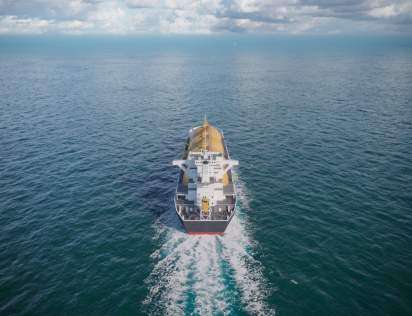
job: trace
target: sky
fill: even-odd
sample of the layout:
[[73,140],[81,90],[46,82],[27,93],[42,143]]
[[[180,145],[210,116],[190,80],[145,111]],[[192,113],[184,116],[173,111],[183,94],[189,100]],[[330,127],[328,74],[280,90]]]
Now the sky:
[[226,34],[235,33],[258,34],[310,34],[314,35],[337,34],[412,35],[412,0],[249,0],[88,0],[0,0],[0,34],[12,35],[17,34],[69,34],[73,35],[108,34],[128,35],[149,34]]

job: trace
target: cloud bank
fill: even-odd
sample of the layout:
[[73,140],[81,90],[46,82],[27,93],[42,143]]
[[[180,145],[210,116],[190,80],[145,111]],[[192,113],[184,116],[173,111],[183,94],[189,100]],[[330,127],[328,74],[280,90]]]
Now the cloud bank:
[[225,33],[302,34],[412,34],[412,0],[406,0],[247,0],[95,0],[0,0],[0,34],[122,34],[126,35],[145,34],[204,34]]

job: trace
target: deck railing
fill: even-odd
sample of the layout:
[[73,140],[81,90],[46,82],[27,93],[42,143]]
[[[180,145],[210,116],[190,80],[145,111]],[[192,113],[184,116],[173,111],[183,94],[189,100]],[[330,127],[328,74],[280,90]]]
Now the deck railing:
[[[197,207],[192,204],[177,204],[176,207],[179,214],[183,219],[198,220],[205,220],[200,218],[200,208]],[[213,217],[222,217],[222,220],[228,219],[231,215],[235,208],[235,204],[221,204],[223,205],[213,206],[211,209],[211,216],[213,221]],[[198,217],[199,218],[194,218],[194,217]]]

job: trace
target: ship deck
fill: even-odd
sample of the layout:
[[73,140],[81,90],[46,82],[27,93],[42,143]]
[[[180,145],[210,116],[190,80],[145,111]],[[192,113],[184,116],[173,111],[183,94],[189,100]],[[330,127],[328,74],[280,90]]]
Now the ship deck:
[[[195,205],[193,201],[190,201],[184,198],[185,197],[177,194],[175,199],[177,212],[179,213],[183,220],[202,220],[200,214],[200,209]],[[222,201],[219,201],[217,205],[211,207],[210,220],[229,220],[235,208],[235,197],[226,197],[226,199]]]
[[[175,196],[176,210],[179,213],[183,220],[201,220],[200,215],[200,209],[196,206],[194,202],[186,199],[185,196],[188,191],[188,186],[184,184],[183,179],[183,172],[181,172],[179,178]],[[232,179],[231,171],[229,171],[229,176],[230,182],[223,188],[225,199],[217,202],[217,205],[211,207],[211,213],[210,220],[227,220],[231,218],[231,216],[235,209],[236,199],[234,185]]]
[[[179,179],[178,186],[177,184],[176,194],[187,194],[188,192],[188,186],[183,183],[182,179]],[[229,183],[223,187],[223,191],[224,195],[235,195],[234,184],[231,182]]]

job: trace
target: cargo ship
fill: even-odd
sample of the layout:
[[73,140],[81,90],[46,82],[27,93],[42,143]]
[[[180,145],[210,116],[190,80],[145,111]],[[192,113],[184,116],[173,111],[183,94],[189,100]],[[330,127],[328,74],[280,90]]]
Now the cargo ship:
[[238,165],[238,161],[230,159],[229,153],[221,130],[211,125],[205,117],[203,125],[190,129],[188,135],[182,159],[173,161],[173,165],[178,166],[180,170],[174,199],[176,212],[186,231],[190,234],[202,234],[223,235],[235,213],[237,200],[232,168]]

